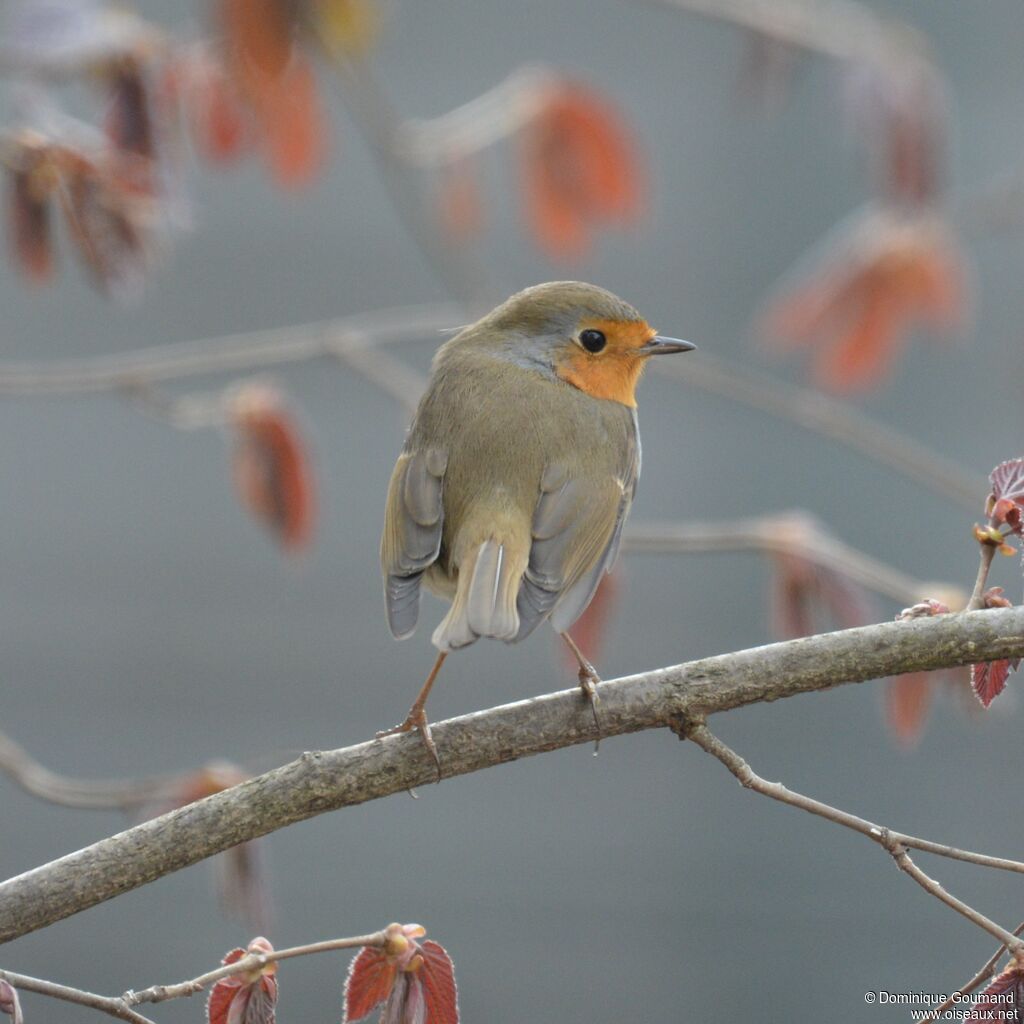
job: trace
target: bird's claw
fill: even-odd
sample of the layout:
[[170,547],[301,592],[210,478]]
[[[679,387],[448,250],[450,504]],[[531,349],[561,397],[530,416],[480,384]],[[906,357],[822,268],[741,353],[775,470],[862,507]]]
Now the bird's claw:
[[579,687],[589,704],[593,715],[597,736],[595,740],[594,754],[597,755],[602,733],[602,729],[598,712],[599,696],[597,692],[597,686],[602,681],[593,666],[588,663],[580,666],[578,674]]
[[440,782],[442,778],[441,764],[436,745],[433,739],[430,726],[424,709],[420,709],[416,711],[412,711],[403,722],[393,728],[377,732],[375,738],[380,739],[390,736],[415,731],[419,731],[424,744],[434,763],[437,773],[437,781]]

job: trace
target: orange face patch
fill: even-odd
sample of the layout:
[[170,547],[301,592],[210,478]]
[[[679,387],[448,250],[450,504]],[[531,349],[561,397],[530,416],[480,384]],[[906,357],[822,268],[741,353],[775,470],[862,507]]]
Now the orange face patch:
[[646,356],[637,351],[657,333],[644,321],[586,320],[578,324],[577,334],[586,329],[600,330],[607,339],[606,347],[598,353],[591,353],[576,345],[556,371],[559,377],[593,397],[616,401],[630,407],[636,407],[635,387],[646,364]]

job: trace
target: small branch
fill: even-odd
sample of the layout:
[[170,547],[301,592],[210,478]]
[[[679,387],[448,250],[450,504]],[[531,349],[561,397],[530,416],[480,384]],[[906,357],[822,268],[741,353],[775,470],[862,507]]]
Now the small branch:
[[133,1024],[154,1024],[151,1020],[134,1011],[122,998],[105,997],[86,991],[5,970],[0,970],[0,976],[20,991],[31,992],[95,1009]]
[[230,964],[224,965],[188,981],[170,985],[155,985],[138,992],[130,990],[120,997],[106,997],[78,989],[0,969],[0,976],[18,989],[43,995],[92,1008],[133,1024],[154,1024],[151,1020],[135,1011],[133,1007],[146,1003],[158,1003],[178,998],[191,996],[223,978],[262,968],[267,964],[291,958],[350,948],[385,945],[388,937],[383,930],[366,935],[335,939],[278,950],[268,953],[249,953]]
[[[986,866],[994,866],[991,858],[916,839],[891,830],[789,789],[780,783],[769,782],[757,775],[743,758],[712,734],[701,720],[691,720],[681,727],[680,735],[691,740],[722,763],[744,786],[772,799],[801,809],[864,835],[888,851],[899,867],[929,893],[1001,941],[1007,949],[1017,953],[1024,952],[1024,941],[947,891],[941,884],[927,875],[913,861],[906,850],[912,846]],[[1024,864],[1006,862],[1013,870],[1024,871]]]
[[[940,1019],[945,1011],[958,1004],[958,996],[967,995],[974,991],[987,981],[992,975],[999,960],[1008,950],[1004,942],[988,960],[965,985],[961,986],[945,1000],[932,1009],[928,1014],[920,1019],[921,1024],[929,1024]],[[1024,921],[1013,930],[1013,935],[1019,937],[1024,930]]]
[[903,476],[946,498],[952,498],[973,512],[978,512],[991,488],[986,478],[963,469],[958,464],[886,425],[874,421],[849,405],[818,391],[789,384],[744,366],[714,357],[702,350],[681,363],[663,359],[656,369],[685,383],[796,424],[818,435],[829,438],[899,472]]
[[372,946],[383,947],[388,938],[383,930],[367,935],[329,940],[265,953],[248,953],[233,963],[224,965],[188,981],[170,985],[155,985],[137,992],[130,990],[121,997],[123,1004],[130,1007],[145,1003],[156,1003],[193,995],[225,977],[260,969],[267,964],[291,958],[350,948]]
[[809,515],[799,510],[775,515],[720,522],[640,523],[625,528],[622,551],[631,554],[670,554],[736,551],[758,551],[768,554],[790,554],[834,572],[848,580],[898,602],[913,603],[935,595],[934,591],[940,587],[947,605],[965,607],[967,595],[951,584],[920,581],[845,544],[829,534]]
[[985,543],[980,543],[980,556],[979,567],[974,587],[967,606],[969,610],[982,609],[985,605],[984,593],[991,565],[997,550],[995,544]]
[[178,776],[158,776],[135,779],[84,780],[55,773],[38,762],[10,737],[0,731],[0,769],[31,795],[61,806],[90,809],[109,809],[133,811],[144,805],[168,799],[180,789],[182,778]]
[[48,396],[130,390],[136,386],[220,372],[234,372],[331,356],[339,357],[350,349],[363,349],[371,338],[374,343],[392,342],[435,334],[465,319],[460,307],[432,305],[378,311],[312,324],[298,325],[154,347],[116,355],[37,363],[0,362],[0,396]]
[[425,167],[434,167],[478,152],[519,132],[543,111],[558,83],[558,75],[544,67],[528,66],[515,71],[491,89],[450,112],[432,119],[414,119],[403,122],[396,129],[395,147],[399,155],[409,162]]
[[753,31],[784,44],[838,60],[879,62],[883,57],[890,60],[923,59],[926,51],[924,38],[919,31],[908,24],[878,17],[866,6],[846,0],[655,0],[660,4]]
[[[354,805],[436,781],[436,766],[418,736],[407,733],[328,752],[308,752],[289,764],[144,823],[0,884],[0,942],[24,935],[246,841],[325,812]],[[890,622],[765,646],[648,672],[600,684],[602,739],[768,701],[880,677],[1024,655],[1024,608],[1016,607]],[[432,725],[445,778],[460,775],[551,750],[595,741],[598,733],[589,706],[575,687]]]

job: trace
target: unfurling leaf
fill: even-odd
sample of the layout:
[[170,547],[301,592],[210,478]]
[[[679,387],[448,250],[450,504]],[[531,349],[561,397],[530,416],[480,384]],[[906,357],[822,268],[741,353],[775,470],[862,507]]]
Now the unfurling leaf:
[[353,960],[345,983],[343,1024],[353,1024],[383,1004],[380,1024],[458,1024],[459,1018],[453,964],[447,953],[438,943],[428,940],[421,944],[417,940],[425,934],[422,926],[393,923],[386,930],[387,940],[383,948],[365,947]]
[[584,86],[566,81],[553,88],[544,109],[522,132],[522,177],[528,220],[538,244],[554,259],[563,261],[581,257],[589,247],[591,229],[600,222],[628,223],[639,215],[643,186],[636,145],[617,113],[605,100]]
[[315,516],[315,501],[312,471],[305,441],[296,421],[277,390],[265,384],[249,384],[238,389],[230,401],[229,412],[235,435],[233,458],[233,474],[238,495],[244,507],[271,532],[284,549],[296,552],[307,546],[312,536]]
[[12,142],[12,155],[7,167],[8,211],[11,254],[18,269],[34,282],[43,283],[52,277],[54,263],[50,197],[54,180],[53,170],[48,161],[45,149],[25,139],[21,145]]
[[[1017,459],[1004,462],[995,467],[990,475],[992,488],[987,511],[994,523],[998,525],[1004,524],[1010,527],[1011,531],[1019,535],[1024,534],[1024,523],[1021,518],[1024,507],[1024,459]],[[997,530],[995,535],[1001,539]]]
[[0,979],[0,1013],[4,1013],[11,1018],[11,1024],[23,1024],[23,1018],[17,989],[4,979]]
[[896,617],[897,621],[907,620],[924,617],[929,617],[950,612],[950,607],[944,602],[931,598],[927,598],[901,611]]
[[1003,1022],[1007,1024],[1019,1022],[1024,1004],[1024,966],[1017,959],[1011,959],[1004,970],[994,978],[984,990],[973,1001],[967,1019],[973,1020]]
[[[278,996],[277,963],[273,962],[221,979],[213,985],[207,1003],[207,1017],[209,1024],[274,1024]],[[246,950],[237,948],[228,953],[221,962],[225,965],[236,963],[249,953],[264,954],[273,952],[273,945],[264,937],[257,937],[250,942]]]
[[1012,671],[1016,669],[1019,663],[1018,659],[1012,660],[1002,659],[996,661],[979,663],[971,665],[971,685],[974,692],[983,707],[988,708],[992,702],[1004,689],[1008,678]]
[[771,302],[761,321],[762,332],[775,348],[784,351],[802,347],[815,348],[813,375],[816,385],[834,392],[864,391],[883,380],[913,328],[922,323],[944,330],[960,329],[966,317],[966,276],[957,243],[945,222],[935,213],[874,208],[859,216],[851,226],[845,226],[819,266]]

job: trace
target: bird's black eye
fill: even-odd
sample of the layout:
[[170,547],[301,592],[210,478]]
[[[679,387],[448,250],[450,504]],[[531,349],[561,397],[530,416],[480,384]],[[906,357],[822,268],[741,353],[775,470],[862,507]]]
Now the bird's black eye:
[[586,329],[580,333],[579,340],[582,346],[588,351],[592,353],[599,353],[604,349],[607,343],[604,333],[595,329]]

